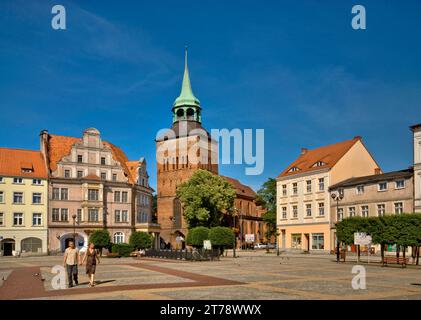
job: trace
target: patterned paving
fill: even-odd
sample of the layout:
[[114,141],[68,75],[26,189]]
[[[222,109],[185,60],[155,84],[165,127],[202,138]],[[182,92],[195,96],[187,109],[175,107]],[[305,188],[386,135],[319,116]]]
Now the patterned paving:
[[336,263],[331,256],[312,256],[292,255],[285,257],[277,257],[273,255],[257,254],[251,255],[241,254],[238,259],[227,257],[215,262],[183,262],[152,260],[120,259],[102,259],[103,263],[97,269],[97,279],[100,283],[94,288],[87,288],[88,278],[80,268],[80,279],[81,285],[75,288],[62,290],[54,290],[51,285],[52,274],[51,267],[61,262],[61,257],[27,258],[0,261],[0,280],[4,274],[7,281],[0,285],[0,299],[94,299],[117,300],[139,299],[143,300],[154,299],[220,299],[233,300],[250,299],[254,300],[265,299],[293,300],[300,299],[421,299],[421,268],[410,266],[405,269],[393,266],[384,268],[377,264],[362,264],[366,269],[366,277],[367,288],[363,290],[353,290],[351,283],[353,277],[352,268],[356,263]]

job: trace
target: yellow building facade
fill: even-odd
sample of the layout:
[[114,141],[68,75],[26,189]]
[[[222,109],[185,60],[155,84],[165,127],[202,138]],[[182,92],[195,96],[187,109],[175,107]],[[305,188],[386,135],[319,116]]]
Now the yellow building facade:
[[0,254],[6,256],[28,255],[39,254],[48,254],[48,248],[47,209],[48,205],[48,183],[46,170],[42,156],[40,152],[35,151],[11,149],[0,148]]
[[377,164],[362,142],[360,136],[353,139],[311,150],[302,149],[301,155],[277,177],[277,210],[278,244],[281,249],[311,251],[328,252],[334,249],[336,240],[335,232],[332,226],[331,210],[332,200],[329,191],[329,186],[349,178],[373,174],[380,170]]

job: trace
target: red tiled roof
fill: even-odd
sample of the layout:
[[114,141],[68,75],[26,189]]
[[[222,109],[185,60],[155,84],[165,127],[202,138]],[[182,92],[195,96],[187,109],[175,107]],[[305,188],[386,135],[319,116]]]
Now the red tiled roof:
[[[57,168],[57,163],[64,157],[70,154],[72,146],[77,142],[81,142],[83,140],[81,138],[53,135],[49,135],[49,139],[48,144],[49,144],[48,153],[49,151],[50,169],[51,171],[55,171]],[[114,159],[120,163],[129,180],[130,183],[135,183],[136,179],[132,174],[127,165],[128,159],[124,152],[120,148],[116,146],[111,143],[104,141],[103,144],[111,149]]]
[[[308,150],[303,154],[301,155],[284,170],[278,177],[278,178],[302,173],[312,171],[328,168],[329,169],[333,167],[350,149],[356,142],[361,140],[361,137],[356,137],[351,140],[348,140],[330,145],[317,148],[312,150]],[[319,161],[323,162],[323,166],[313,166]],[[291,168],[297,168],[299,171],[290,172]]]
[[[39,151],[5,148],[0,148],[0,175],[34,178],[39,178],[46,179],[48,175],[42,153]],[[31,172],[22,172],[22,170],[31,170]]]
[[237,196],[244,196],[252,198],[254,198],[256,197],[256,193],[253,189],[248,186],[243,184],[238,180],[230,177],[222,176],[220,176],[226,179],[227,181],[231,183],[236,190],[237,194]]

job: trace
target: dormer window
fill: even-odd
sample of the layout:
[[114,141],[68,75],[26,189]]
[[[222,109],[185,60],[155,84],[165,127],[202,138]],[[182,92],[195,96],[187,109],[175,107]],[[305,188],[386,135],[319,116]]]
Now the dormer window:
[[33,173],[34,171],[34,169],[32,163],[30,163],[22,162],[21,165],[21,172],[24,173]]
[[299,171],[299,168],[298,167],[294,167],[290,169],[289,172],[295,172]]
[[314,167],[318,167],[326,165],[326,163],[322,161],[318,161],[312,166]]

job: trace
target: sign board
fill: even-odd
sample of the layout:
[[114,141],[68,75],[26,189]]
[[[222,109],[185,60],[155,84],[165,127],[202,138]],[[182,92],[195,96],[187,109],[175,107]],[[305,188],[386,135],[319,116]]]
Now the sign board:
[[370,245],[372,242],[372,240],[371,236],[366,233],[354,233],[354,244],[357,245]]
[[245,241],[248,242],[254,242],[255,240],[254,234],[246,234],[245,237]]
[[204,240],[203,243],[203,248],[206,250],[212,250],[212,248],[211,241],[209,240]]

